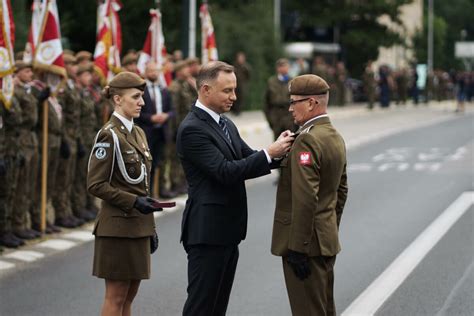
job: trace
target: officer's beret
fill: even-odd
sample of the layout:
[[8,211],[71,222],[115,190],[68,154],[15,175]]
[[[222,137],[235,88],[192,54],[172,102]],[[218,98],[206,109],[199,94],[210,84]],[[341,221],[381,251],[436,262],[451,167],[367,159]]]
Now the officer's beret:
[[276,61],[276,66],[281,66],[289,64],[289,63],[288,59],[284,58],[281,58]]
[[143,91],[146,85],[146,84],[145,80],[135,73],[125,71],[118,74],[110,81],[108,85],[109,87],[122,89],[135,88],[139,89]]
[[137,63],[138,58],[136,54],[134,53],[129,53],[125,55],[122,60],[122,65],[125,66],[129,65],[133,63]]
[[92,72],[93,70],[92,64],[90,63],[86,63],[88,64],[83,64],[79,65],[77,70],[76,75],[78,76],[85,72]]
[[15,72],[18,72],[26,68],[32,68],[32,65],[21,60],[17,60],[15,63]]
[[79,51],[75,56],[78,62],[81,62],[85,60],[90,61],[91,61],[92,57],[92,53],[87,51]]
[[70,55],[74,56],[75,55],[74,51],[73,51],[69,49],[64,49],[63,52],[65,55]]
[[185,61],[188,65],[199,64],[200,64],[200,62],[199,58],[195,57],[190,57],[191,58],[187,58]]
[[289,91],[291,95],[318,95],[325,94],[330,88],[326,81],[320,77],[316,75],[310,74],[305,75],[297,76],[289,82]]
[[174,66],[174,69],[176,72],[179,71],[184,68],[189,66],[189,64],[185,61],[181,61],[177,62]]
[[68,53],[69,54],[64,54],[63,58],[65,63],[68,64],[76,64],[77,62],[77,58],[72,55]]

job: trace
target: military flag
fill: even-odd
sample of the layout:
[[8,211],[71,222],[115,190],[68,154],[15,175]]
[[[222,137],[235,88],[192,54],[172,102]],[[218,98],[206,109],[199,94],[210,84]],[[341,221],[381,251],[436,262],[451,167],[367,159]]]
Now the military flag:
[[122,48],[122,37],[121,26],[118,13],[122,7],[120,0],[106,0],[98,5],[97,24],[97,36],[96,45],[94,53],[94,68],[101,78],[102,83],[104,84],[115,74],[121,71],[120,55]]
[[201,5],[200,9],[201,29],[202,39],[201,37],[202,57],[201,55],[203,65],[210,61],[214,61],[218,60],[218,55],[216,43],[214,30],[210,14],[208,9],[208,5],[206,2]]
[[[61,40],[60,24],[56,0],[46,0],[45,7],[42,15],[40,32],[34,50],[33,60],[32,64],[35,69],[41,69],[48,72],[65,78],[67,76],[63,56],[63,50]],[[53,92],[56,87],[52,86]]]
[[23,57],[23,61],[27,63],[32,63],[34,57],[35,47],[37,46],[40,33],[42,25],[43,17],[45,12],[46,6],[46,1],[42,0],[34,0],[31,7],[32,14],[32,18],[25,49]]
[[10,0],[0,0],[0,15],[2,31],[0,34],[0,88],[1,86],[0,95],[0,99],[8,110],[11,104],[11,100],[13,96],[13,82],[14,62],[13,48],[14,44],[14,30],[15,28],[12,13]]
[[161,70],[159,79],[162,86],[168,86],[169,82],[165,79],[166,75],[163,71],[167,53],[165,45],[165,41],[162,28],[161,14],[159,9],[151,9],[150,11],[151,21],[142,51],[140,54],[137,65],[139,71],[141,75],[144,75],[146,66],[147,63],[151,61],[156,63]]

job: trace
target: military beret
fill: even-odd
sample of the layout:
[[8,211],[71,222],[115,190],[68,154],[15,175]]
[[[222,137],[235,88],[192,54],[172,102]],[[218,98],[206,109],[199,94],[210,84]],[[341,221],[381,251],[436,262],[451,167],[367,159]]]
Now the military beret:
[[24,51],[20,51],[16,53],[15,56],[16,60],[23,60],[25,52]]
[[75,55],[74,51],[73,51],[69,49],[64,49],[63,52],[65,55],[70,55],[74,56]]
[[146,84],[145,80],[135,73],[125,71],[118,74],[110,81],[108,85],[109,87],[122,89],[135,88],[142,90],[144,90]]
[[79,51],[75,56],[78,62],[80,62],[84,60],[91,61],[92,57],[92,53],[87,51]]
[[15,72],[18,72],[26,68],[32,68],[32,65],[21,60],[17,60],[16,62],[15,60]]
[[188,65],[199,64],[200,64],[200,62],[199,58],[195,57],[190,57],[191,58],[187,58],[185,61]]
[[134,53],[129,53],[125,55],[122,60],[122,65],[125,66],[129,65],[133,63],[137,63],[138,58],[136,54]]
[[276,66],[281,66],[289,64],[289,63],[288,59],[284,58],[281,58],[276,61]]
[[77,58],[70,54],[64,54],[63,58],[65,63],[68,64],[76,64],[77,62]]
[[179,71],[184,68],[189,66],[189,64],[185,61],[181,61],[177,62],[174,66],[174,69],[176,72]]
[[92,72],[93,70],[92,64],[90,62],[86,64],[83,64],[79,65],[77,70],[76,75],[78,76],[85,72]]
[[289,82],[289,91],[291,95],[319,95],[324,94],[330,90],[329,86],[325,80],[320,77],[316,75],[310,74],[305,75],[297,76]]

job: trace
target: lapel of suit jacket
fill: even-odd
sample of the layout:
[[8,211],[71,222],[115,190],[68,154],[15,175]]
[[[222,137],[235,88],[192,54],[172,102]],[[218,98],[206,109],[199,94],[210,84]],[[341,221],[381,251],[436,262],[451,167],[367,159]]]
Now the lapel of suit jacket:
[[[224,116],[226,120],[227,124],[227,128],[232,142],[231,144],[235,152],[238,159],[242,159],[242,155],[241,151],[240,140],[238,134],[237,128],[236,127],[231,120]],[[222,134],[226,135],[223,133],[222,133]]]
[[[205,121],[210,127],[214,129],[221,138],[227,145],[231,151],[234,157],[237,158],[238,156],[236,153],[235,149],[232,144],[227,137],[224,132],[221,128],[214,120],[210,115],[203,110],[193,106],[192,110],[200,119]],[[234,134],[229,131],[229,135]],[[232,140],[232,135],[231,138]]]

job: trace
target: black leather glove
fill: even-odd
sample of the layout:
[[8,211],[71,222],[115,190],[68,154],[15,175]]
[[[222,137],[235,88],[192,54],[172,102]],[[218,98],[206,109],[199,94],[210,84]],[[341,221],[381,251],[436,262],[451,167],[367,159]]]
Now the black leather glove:
[[38,99],[39,105],[43,104],[44,101],[50,96],[51,92],[51,91],[50,87],[47,87],[41,91],[38,96]]
[[84,157],[86,153],[85,148],[79,139],[77,141],[77,154],[78,158],[82,158]]
[[6,174],[7,168],[6,164],[5,159],[1,158],[0,161],[0,176],[5,176]]
[[290,250],[288,255],[286,259],[289,264],[297,277],[301,280],[303,280],[307,278],[311,273],[307,255],[305,254],[293,251]]
[[156,201],[149,197],[137,197],[135,202],[134,207],[143,214],[147,214],[152,213],[156,211],[161,211],[164,209],[155,207],[152,205],[157,202]]
[[65,159],[69,159],[69,158],[71,154],[70,146],[69,145],[65,140],[61,140],[60,149],[60,154],[61,158]]
[[152,254],[158,249],[159,243],[159,239],[156,231],[154,231],[154,235],[152,236],[150,236],[150,253]]

